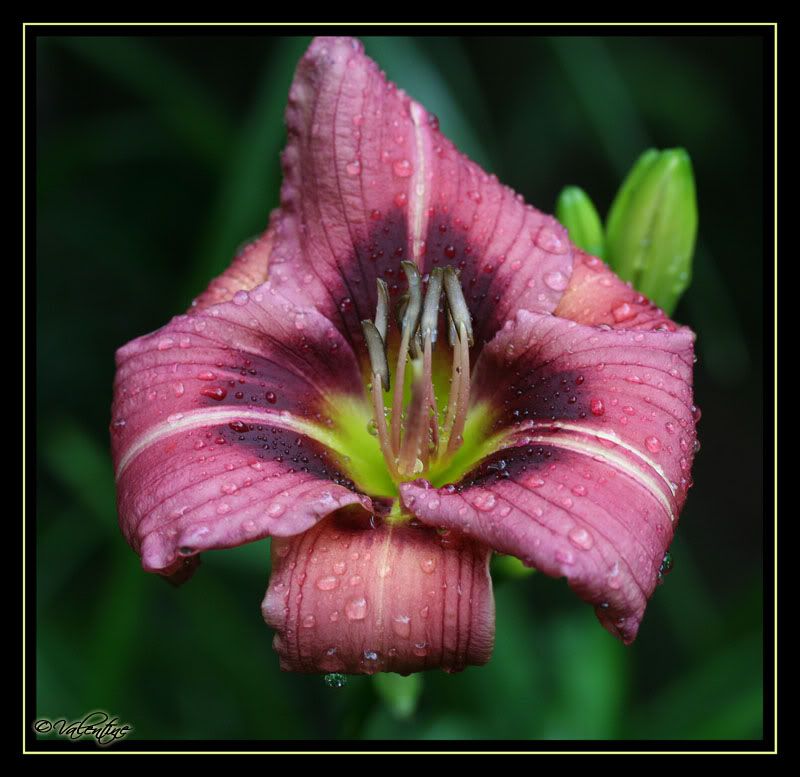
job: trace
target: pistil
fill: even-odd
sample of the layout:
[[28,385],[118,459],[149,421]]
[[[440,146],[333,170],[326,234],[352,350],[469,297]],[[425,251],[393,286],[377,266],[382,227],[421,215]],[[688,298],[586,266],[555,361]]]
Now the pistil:
[[[430,274],[424,296],[418,270],[412,262],[403,262],[402,267],[409,283],[409,292],[401,299],[397,315],[401,335],[393,386],[391,426],[387,427],[383,395],[390,387],[386,348],[389,317],[388,289],[382,280],[378,280],[378,301],[375,322],[363,321],[362,325],[372,370],[371,394],[376,432],[388,469],[395,480],[411,479],[425,473],[434,465],[446,463],[462,444],[470,393],[469,349],[473,341],[471,320],[456,270],[452,268],[436,268]],[[433,352],[438,336],[441,297],[443,290],[446,298],[445,313],[447,320],[448,341],[453,350],[452,374],[445,423],[441,430],[433,380]],[[411,399],[404,415],[403,404],[406,371],[409,361],[412,367]],[[446,449],[439,452],[446,440]]]

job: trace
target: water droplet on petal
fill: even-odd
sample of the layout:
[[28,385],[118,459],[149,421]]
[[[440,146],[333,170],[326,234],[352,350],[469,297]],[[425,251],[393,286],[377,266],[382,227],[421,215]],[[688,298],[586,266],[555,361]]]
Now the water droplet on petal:
[[359,597],[348,601],[345,606],[345,613],[348,619],[352,621],[362,620],[366,617],[367,609],[367,600],[363,597]]
[[227,390],[221,387],[216,387],[214,388],[204,388],[200,390],[200,394],[215,400],[216,401],[220,401],[224,399],[227,395]]
[[413,172],[413,166],[409,160],[405,159],[397,160],[393,163],[393,171],[395,175],[402,178],[409,177]]
[[320,591],[329,591],[335,589],[338,585],[338,579],[333,576],[328,576],[317,579],[316,586]]
[[566,289],[568,284],[568,279],[566,275],[559,271],[554,271],[546,274],[544,280],[545,285],[552,290],[557,291],[562,291]]
[[536,238],[535,242],[537,246],[550,253],[557,254],[561,254],[566,252],[567,248],[564,242],[550,229],[544,227],[539,232]]
[[661,443],[657,436],[650,436],[645,439],[645,444],[648,450],[652,453],[658,453],[661,449]]
[[595,398],[590,400],[590,409],[593,415],[598,416],[604,415],[605,411],[605,407],[603,401]]
[[575,527],[569,531],[568,537],[572,544],[583,550],[588,550],[594,545],[594,539],[587,529],[580,527]]
[[407,639],[410,635],[411,629],[410,616],[406,615],[395,616],[393,620],[393,630],[400,638]]
[[620,323],[635,317],[636,311],[629,303],[625,302],[618,305],[611,310],[615,323]]
[[435,570],[436,566],[436,559],[432,557],[426,557],[420,561],[420,566],[423,571],[427,574],[431,573]]
[[475,498],[473,504],[479,510],[483,512],[491,512],[494,508],[496,504],[496,498],[493,493],[481,493]]

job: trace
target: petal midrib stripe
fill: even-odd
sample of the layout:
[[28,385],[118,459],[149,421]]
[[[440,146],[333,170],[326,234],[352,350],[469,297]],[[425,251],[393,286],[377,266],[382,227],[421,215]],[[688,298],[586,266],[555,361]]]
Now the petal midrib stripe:
[[[637,482],[654,496],[664,508],[672,523],[675,519],[675,511],[673,504],[677,488],[669,479],[661,466],[651,458],[623,440],[614,432],[591,429],[574,424],[556,421],[544,423],[534,423],[529,428],[533,432],[538,429],[580,434],[581,437],[560,434],[556,436],[541,434],[526,435],[527,440],[546,444],[602,460]],[[646,472],[632,465],[629,459],[600,444],[594,444],[585,437],[591,437],[614,444],[645,464],[658,478],[652,477]],[[666,485],[666,491],[662,485]]]
[[203,408],[182,413],[177,413],[154,425],[133,439],[120,458],[115,476],[118,481],[123,472],[133,459],[148,448],[168,437],[185,432],[235,421],[261,423],[293,431],[310,438],[341,454],[336,445],[334,436],[319,425],[299,417],[287,411],[274,411],[252,407],[239,409],[225,408]]

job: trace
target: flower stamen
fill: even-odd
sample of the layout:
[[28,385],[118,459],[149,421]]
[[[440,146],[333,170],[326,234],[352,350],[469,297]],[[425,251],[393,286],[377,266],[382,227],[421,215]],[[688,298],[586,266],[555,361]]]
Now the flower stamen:
[[[397,320],[401,333],[392,397],[391,427],[388,431],[382,390],[389,390],[388,363],[386,359],[386,330],[380,328],[388,326],[388,290],[384,281],[378,279],[378,306],[374,324],[368,321],[362,322],[373,374],[372,399],[375,426],[381,449],[390,472],[395,479],[407,479],[428,471],[435,464],[447,463],[462,444],[470,393],[469,348],[472,344],[472,325],[468,308],[460,284],[456,268],[434,268],[428,278],[424,296],[417,266],[410,262],[401,262],[409,284],[409,292],[401,299],[397,309]],[[441,296],[446,294],[445,314],[447,318],[448,340],[453,350],[452,375],[444,427],[439,429],[439,413],[433,378],[433,352],[438,336]],[[406,371],[409,361],[412,369],[411,399],[404,418],[403,405]],[[440,446],[445,440],[447,449],[440,455]]]
[[410,342],[416,331],[420,318],[422,306],[422,296],[419,272],[415,264],[407,261],[402,261],[401,266],[407,278],[409,286],[409,298],[403,313],[401,325],[401,340],[396,369],[391,421],[391,438],[393,450],[396,456],[400,452],[402,413],[402,403],[405,378],[405,370]]
[[[387,323],[385,315],[381,308],[381,281],[378,281],[378,309],[376,315],[376,323],[366,320],[361,322],[372,370],[372,389],[373,412],[376,430],[382,453],[390,472],[393,477],[397,477],[397,469],[394,455],[390,443],[386,421],[383,392],[390,389],[390,381],[385,341]],[[384,307],[388,307],[388,296],[384,301]],[[383,327],[383,334],[379,331]]]

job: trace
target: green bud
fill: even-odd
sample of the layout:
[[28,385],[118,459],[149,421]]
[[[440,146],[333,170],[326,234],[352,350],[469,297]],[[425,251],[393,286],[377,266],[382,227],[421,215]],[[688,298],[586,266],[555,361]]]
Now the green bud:
[[394,673],[378,673],[372,677],[375,689],[394,717],[401,719],[409,718],[415,711],[422,688],[422,676],[416,673],[405,676]]
[[556,206],[556,218],[568,231],[570,240],[576,245],[591,255],[604,258],[605,244],[602,224],[596,208],[587,194],[581,188],[574,186],[564,187],[558,198]]
[[492,559],[491,566],[492,574],[512,579],[518,579],[527,577],[536,572],[536,569],[525,565],[522,561],[513,556],[500,554],[495,554]]
[[670,314],[691,280],[691,263],[697,231],[698,214],[692,165],[688,153],[683,149],[656,150],[651,148],[641,156],[621,186],[608,214],[606,229],[607,261],[615,272]]

